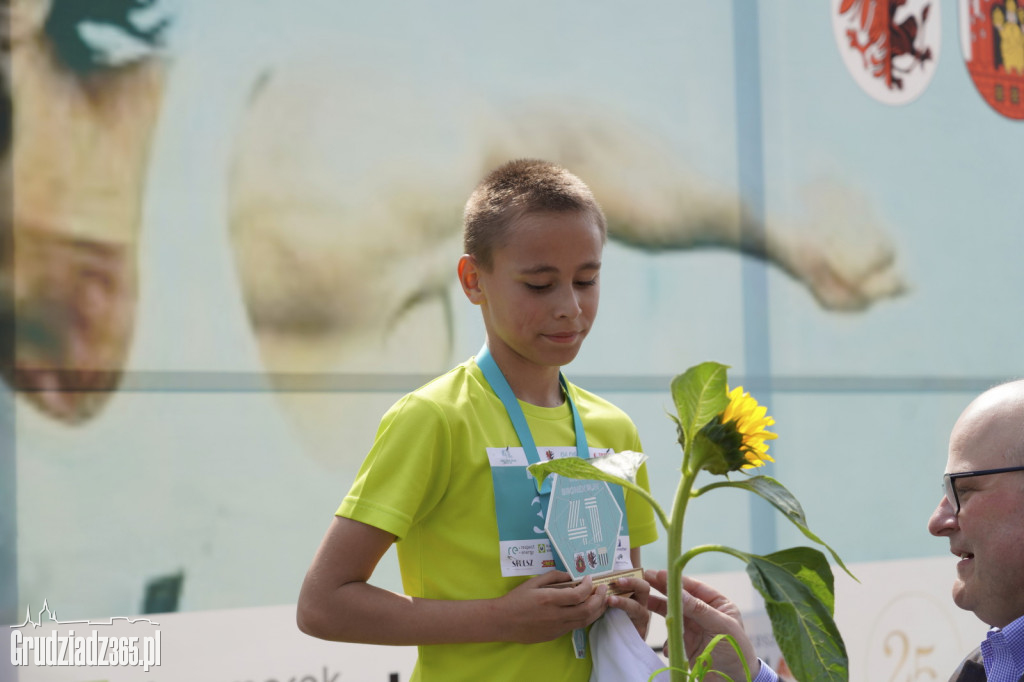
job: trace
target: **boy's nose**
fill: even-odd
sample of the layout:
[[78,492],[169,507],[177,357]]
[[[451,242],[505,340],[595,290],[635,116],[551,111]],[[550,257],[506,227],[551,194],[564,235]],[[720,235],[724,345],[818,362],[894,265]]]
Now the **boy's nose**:
[[568,293],[559,297],[558,303],[556,311],[556,316],[562,318],[574,319],[582,312],[582,308],[580,304],[579,295],[575,288],[569,288]]

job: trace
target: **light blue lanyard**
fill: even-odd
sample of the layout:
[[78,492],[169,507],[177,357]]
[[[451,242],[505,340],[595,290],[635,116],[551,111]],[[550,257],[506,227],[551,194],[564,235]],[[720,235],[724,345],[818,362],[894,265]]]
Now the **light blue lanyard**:
[[[507,380],[497,365],[485,344],[476,357],[476,363],[481,370],[485,379],[502,402],[511,421],[527,458],[536,462],[545,461],[536,446],[522,409]],[[560,371],[559,381],[573,416],[577,455],[580,459],[589,459],[589,452],[585,432],[577,409],[570,394],[566,380]],[[584,629],[573,630],[572,637],[574,652],[577,659],[585,658],[587,637]],[[541,495],[546,496],[550,495],[553,477],[549,476],[544,481],[540,489]],[[547,515],[547,504],[542,502],[543,515]]]
[[[527,458],[535,463],[545,461],[536,446],[522,409],[507,380],[496,363],[485,344],[476,357],[476,362],[490,386],[502,402],[516,432]],[[577,456],[582,459],[589,459],[589,452],[585,432],[577,409],[569,392],[567,383],[563,375],[559,372],[559,381],[570,407],[573,417]],[[541,489],[542,494],[550,494],[552,478],[547,476]]]

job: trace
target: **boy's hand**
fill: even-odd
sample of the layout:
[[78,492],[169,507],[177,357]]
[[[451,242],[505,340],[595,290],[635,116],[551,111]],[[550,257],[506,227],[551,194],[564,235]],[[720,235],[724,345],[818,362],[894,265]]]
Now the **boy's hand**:
[[[646,639],[651,613],[648,607],[651,585],[645,579],[625,577],[618,579],[615,584],[617,589],[621,594],[607,596],[607,605],[611,608],[617,608],[623,610],[630,618],[642,639]],[[625,595],[632,593],[629,597]]]
[[531,578],[495,601],[503,635],[502,640],[523,643],[536,643],[550,641],[576,629],[584,628],[598,619],[605,612],[607,586],[601,585],[594,589],[590,576],[574,587],[554,589],[547,586],[572,579],[566,572],[552,571]]

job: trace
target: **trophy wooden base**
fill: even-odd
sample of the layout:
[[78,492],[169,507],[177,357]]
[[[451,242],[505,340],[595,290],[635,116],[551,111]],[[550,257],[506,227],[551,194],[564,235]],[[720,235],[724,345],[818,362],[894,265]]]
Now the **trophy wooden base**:
[[[643,578],[643,568],[635,568],[616,571],[596,576],[591,576],[594,588],[600,585],[604,584],[608,586],[608,594],[630,596],[633,592],[621,590],[615,583],[619,578]],[[553,584],[548,587],[561,588],[574,587],[580,584],[583,579],[576,580]]]

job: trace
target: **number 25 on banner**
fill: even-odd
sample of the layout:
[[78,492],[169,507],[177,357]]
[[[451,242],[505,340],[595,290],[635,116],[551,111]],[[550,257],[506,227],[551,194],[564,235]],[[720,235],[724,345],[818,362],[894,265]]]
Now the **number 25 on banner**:
[[[871,630],[864,670],[868,671],[870,679],[891,682],[926,682],[943,679],[938,671],[953,668],[964,650],[959,641],[958,631],[945,606],[929,595],[917,593],[899,595],[887,604],[880,612]],[[948,660],[952,655],[956,660]]]
[[893,630],[885,637],[885,652],[887,656],[891,656],[895,663],[892,676],[888,678],[889,682],[916,682],[920,680],[929,680],[938,678],[936,670],[928,664],[928,660],[935,649],[934,645],[928,645],[924,646],[912,645],[911,640],[905,632],[898,630]]

